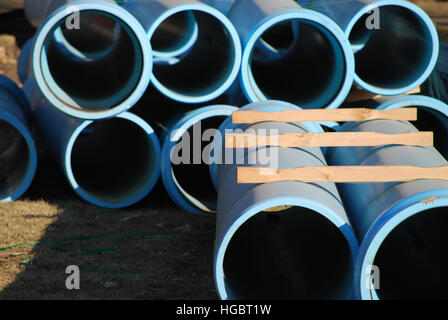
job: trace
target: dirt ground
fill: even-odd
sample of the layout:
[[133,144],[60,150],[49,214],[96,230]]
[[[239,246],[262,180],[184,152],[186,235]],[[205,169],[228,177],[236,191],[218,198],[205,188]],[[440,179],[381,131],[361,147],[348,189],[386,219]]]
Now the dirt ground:
[[[213,279],[212,254],[216,221],[212,215],[193,215],[177,210],[160,185],[141,203],[131,208],[120,210],[106,210],[89,205],[78,198],[70,188],[56,165],[44,154],[40,154],[38,172],[30,189],[20,201],[0,204],[0,299],[206,299],[217,299]],[[21,10],[0,14],[0,72],[19,82],[16,71],[18,54],[22,45],[34,32],[25,19]],[[448,43],[448,2],[438,2],[427,0],[416,0],[434,19],[439,30],[441,40]],[[68,291],[65,286],[65,268],[70,265],[78,265],[81,271],[81,289]],[[21,0],[0,0],[0,13],[21,6]]]

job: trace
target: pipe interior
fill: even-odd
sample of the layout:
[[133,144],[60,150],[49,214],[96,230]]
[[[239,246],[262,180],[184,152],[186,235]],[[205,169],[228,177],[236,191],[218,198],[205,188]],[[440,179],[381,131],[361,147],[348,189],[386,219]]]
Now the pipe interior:
[[[346,68],[343,49],[335,37],[324,27],[313,22],[302,19],[287,21],[296,25],[299,31],[290,48],[283,53],[273,58],[268,55],[263,59],[260,55],[260,50],[253,50],[250,64],[255,86],[269,99],[288,101],[304,108],[326,107],[337,96],[345,80]],[[277,27],[273,26],[264,33],[261,38],[268,36]]]
[[[70,52],[71,48],[67,47],[56,38],[57,30],[65,24],[64,20],[54,27],[47,37],[43,49],[47,55],[42,60],[43,69],[48,64],[49,73],[44,72],[47,81],[54,81],[63,93],[56,91],[56,95],[71,107],[89,110],[108,109],[118,105],[131,95],[139,81],[143,64],[142,50],[134,33],[125,22],[116,17],[103,12],[86,10],[80,12],[80,21],[87,21],[88,25],[86,28],[75,29],[63,31],[69,35],[72,46],[81,51],[92,51],[112,45],[110,41],[114,41],[112,49],[107,54],[94,59],[82,59]],[[49,84],[50,90],[57,90],[53,86]],[[115,34],[119,35],[117,39],[113,39]],[[68,98],[61,97],[66,94]]]
[[147,191],[156,173],[157,160],[158,154],[154,143],[143,129],[132,122],[122,118],[114,118],[95,122],[84,129],[78,137],[73,147],[71,159],[72,170],[75,178],[81,189],[92,198],[107,204],[116,204],[131,202]]
[[433,47],[431,34],[426,24],[417,14],[406,8],[398,6],[389,5],[379,7],[380,29],[367,30],[366,22],[370,15],[365,15],[355,24],[349,39],[360,38],[365,42],[362,49],[355,54],[356,73],[360,79],[369,84],[380,88],[393,89],[404,87],[410,85],[417,80],[426,69],[431,59]]
[[249,219],[238,229],[230,241],[225,254],[223,264],[225,285],[231,299],[341,299],[352,276],[352,259],[349,246],[344,236],[334,224],[317,212],[301,207],[292,207],[279,213],[260,212]]
[[[193,154],[194,150],[194,141],[195,141],[201,138],[199,137],[194,138],[193,132],[193,128],[189,128],[186,133],[182,136],[181,141],[188,135],[190,137],[188,147],[190,151],[190,164],[172,164],[172,170],[173,178],[176,180],[183,190],[179,190],[187,200],[190,197],[194,198],[211,211],[216,211],[217,194],[214,185],[210,176],[209,165],[205,163],[201,157],[201,164],[194,164]],[[213,129],[217,130],[221,124],[226,118],[225,116],[216,116],[205,119],[201,121],[201,137],[206,130]],[[210,141],[201,141],[201,154],[205,147],[213,142],[213,137]],[[178,156],[182,156],[182,152],[180,152]]]
[[13,126],[6,121],[0,120],[0,195],[0,199],[4,199],[15,193],[20,187],[27,174],[31,156],[26,141],[20,132]]
[[409,218],[397,226],[386,238],[382,243],[375,257],[374,263],[380,270],[380,289],[376,291],[380,299],[448,299],[446,268],[448,261],[448,234],[446,230],[448,226],[447,207],[440,207],[421,212]]
[[158,26],[151,39],[152,48],[156,51],[163,52],[168,52],[180,49],[190,40],[194,33],[196,22],[194,14],[190,11],[183,11],[172,15],[166,19]]
[[221,21],[210,14],[199,11],[192,11],[198,26],[198,38],[192,48],[184,55],[180,57],[177,63],[169,65],[154,65],[153,73],[155,77],[165,88],[178,94],[196,97],[209,94],[223,85],[227,80],[233,69],[235,60],[235,49],[233,41],[229,32]]
[[90,54],[99,54],[112,48],[116,39],[117,30],[119,30],[119,24],[112,19],[106,16],[98,14],[85,14],[79,19],[80,27],[84,32],[79,32],[79,30],[67,28],[66,24],[61,25],[61,31],[66,41],[75,48],[83,53]]
[[349,38],[349,40],[354,50],[357,51],[363,49],[369,40],[373,32],[372,30],[367,29],[365,23],[361,23],[366,21],[368,17],[367,15],[364,15],[354,26],[350,33]]

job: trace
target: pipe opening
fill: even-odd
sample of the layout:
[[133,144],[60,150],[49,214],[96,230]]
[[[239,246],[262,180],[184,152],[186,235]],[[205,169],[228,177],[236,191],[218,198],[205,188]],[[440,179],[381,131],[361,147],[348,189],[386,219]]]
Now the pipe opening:
[[[194,39],[197,31],[197,24],[193,12],[189,11],[183,11],[172,15],[163,21],[158,27],[152,36],[151,41],[151,45],[154,51],[165,53],[175,52],[183,48]],[[194,46],[194,42],[190,44]],[[188,50],[188,47],[184,49]]]
[[26,140],[16,128],[4,120],[0,120],[0,196],[0,200],[11,197],[22,185],[28,173],[31,155]]
[[380,29],[367,30],[367,22],[371,15],[366,14],[358,20],[348,38],[363,41],[361,49],[355,54],[356,75],[362,80],[370,85],[385,89],[394,89],[406,87],[413,84],[426,70],[432,59],[433,45],[432,36],[426,22],[416,13],[406,8],[400,6],[386,5],[379,8]]
[[379,267],[380,275],[380,289],[376,291],[380,299],[448,299],[448,293],[446,289],[448,282],[446,275],[446,267],[448,263],[448,235],[446,231],[448,223],[447,207],[440,207],[421,212],[405,220],[390,232],[379,248],[374,261],[375,265]]
[[[205,159],[200,159],[200,164],[196,164],[197,160],[194,153],[200,148],[200,155],[204,152],[206,147],[212,144],[214,139],[213,135],[210,141],[202,141],[201,136],[208,130],[218,130],[219,127],[226,118],[225,116],[214,116],[200,121],[201,129],[200,131],[201,137],[195,137],[193,127],[190,127],[182,137],[180,141],[190,141],[186,146],[189,151],[189,164],[184,163],[178,164],[172,164],[172,177],[178,186],[179,190],[186,200],[203,211],[208,212],[216,212],[217,193],[211,178],[209,169],[209,165],[204,162]],[[183,153],[183,148],[178,154],[179,157],[185,156]],[[189,140],[185,140],[188,134]],[[197,144],[201,141],[200,145]]]
[[[337,96],[344,82],[347,68],[343,50],[337,39],[326,28],[313,22],[302,19],[294,19],[283,23],[295,24],[299,30],[290,48],[278,56],[264,59],[260,57],[260,50],[252,50],[250,61],[250,71],[249,78],[253,77],[252,85],[255,91],[260,91],[268,99],[289,101],[303,108],[324,107],[331,103]],[[268,36],[278,26],[274,25],[263,34],[261,38]]]
[[319,213],[303,207],[295,206],[276,214],[263,212],[258,213],[245,222],[236,232],[230,241],[225,253],[223,265],[225,286],[230,299],[341,299],[341,291],[346,290],[347,282],[351,283],[352,271],[352,258],[348,242],[340,230],[326,218]]
[[187,11],[193,13],[198,26],[198,37],[195,43],[187,53],[179,58],[178,62],[168,65],[158,64],[154,65],[153,75],[161,85],[172,94],[190,97],[199,97],[213,93],[224,85],[228,80],[234,68],[236,56],[236,50],[231,36],[224,23],[214,16],[205,12],[197,11]]
[[71,169],[80,189],[89,197],[98,202],[110,205],[118,205],[124,203],[131,203],[141,199],[150,189],[157,173],[157,159],[159,155],[155,144],[141,127],[130,121],[122,118],[114,118],[95,122],[86,127],[77,138],[73,147],[71,155]]
[[[65,24],[65,19],[60,20],[47,36],[41,52],[41,66],[48,89],[53,91],[56,96],[69,106],[76,109],[84,109],[88,111],[95,111],[112,108],[118,105],[131,95],[139,82],[143,66],[143,54],[136,35],[125,22],[114,16],[105,12],[92,10],[80,11],[81,29],[64,30],[64,35],[70,39],[71,45],[61,42],[58,33]],[[106,54],[94,58],[88,57],[80,58],[78,54],[73,54],[73,47],[80,52],[92,52],[112,46]],[[81,27],[83,23],[87,24],[85,28]]]

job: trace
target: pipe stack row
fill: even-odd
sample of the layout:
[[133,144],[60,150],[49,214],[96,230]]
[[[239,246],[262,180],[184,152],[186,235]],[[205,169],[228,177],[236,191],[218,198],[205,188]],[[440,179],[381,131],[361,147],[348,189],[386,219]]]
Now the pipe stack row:
[[[33,177],[37,159],[34,140],[58,162],[74,191],[86,201],[102,207],[119,208],[134,204],[149,194],[161,174],[167,193],[180,208],[193,213],[217,213],[217,231],[214,254],[214,275],[218,293],[221,299],[264,298],[342,299],[365,299],[443,296],[444,231],[447,184],[440,181],[417,181],[410,183],[356,185],[352,184],[285,182],[249,185],[236,183],[236,167],[264,164],[248,160],[278,155],[278,168],[337,165],[380,165],[403,164],[427,166],[446,165],[447,154],[448,106],[432,98],[421,96],[386,97],[405,93],[426,81],[436,64],[439,45],[436,30],[428,15],[408,1],[373,1],[365,0],[333,2],[314,0],[169,0],[116,2],[111,0],[25,0],[25,11],[29,20],[38,30],[22,49],[18,66],[23,92],[8,80],[0,78],[1,127],[13,143],[0,147],[7,174],[0,173],[0,200],[15,200],[27,189]],[[223,143],[225,132],[230,129],[285,132],[366,131],[397,133],[419,130],[435,131],[435,148],[388,146],[377,148],[292,148],[264,147],[228,155]],[[382,109],[416,107],[420,110],[418,122],[371,121],[358,123],[283,123],[268,122],[249,125],[233,125],[229,116],[238,108],[269,112],[286,110],[348,107],[344,102],[354,83],[360,88],[385,96],[382,100],[366,101],[361,106]],[[383,288],[377,290],[370,272],[375,265],[381,270]],[[225,160],[205,163],[203,158]],[[405,282],[415,274],[415,282]]]

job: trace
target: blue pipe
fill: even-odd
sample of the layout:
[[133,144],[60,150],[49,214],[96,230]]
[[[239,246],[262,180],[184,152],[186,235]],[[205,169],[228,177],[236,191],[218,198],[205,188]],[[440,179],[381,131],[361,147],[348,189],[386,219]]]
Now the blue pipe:
[[[328,2],[320,0],[298,0],[306,7],[324,14],[332,19],[342,28],[352,44],[355,55],[356,72],[354,78],[356,83],[364,89],[380,95],[399,95],[409,91],[423,83],[430,75],[436,64],[439,51],[439,42],[436,28],[431,20],[425,12],[411,2],[400,0],[377,0],[334,1]],[[374,25],[375,19],[379,24],[379,29]],[[378,16],[373,15],[378,8]]]
[[139,117],[129,112],[122,113],[113,118],[95,121],[73,118],[52,107],[36,86],[33,79],[29,78],[24,85],[24,89],[31,103],[35,128],[40,142],[52,155],[61,167],[71,187],[83,199],[97,206],[108,208],[122,208],[135,204],[149,194],[157,181],[160,173],[160,143],[152,127]]
[[201,2],[203,2],[213,7],[221,12],[226,15],[228,14],[236,0],[204,0]]
[[[352,274],[358,245],[335,185],[331,183],[320,183],[284,182],[261,184],[238,184],[236,180],[236,171],[238,166],[268,166],[260,158],[267,150],[272,155],[277,152],[278,165],[271,163],[269,167],[288,168],[300,166],[326,166],[326,162],[320,148],[293,148],[263,147],[241,151],[225,157],[231,159],[233,164],[219,164],[218,169],[219,182],[218,193],[217,225],[214,255],[214,272],[216,288],[221,299],[353,299],[353,287]],[[248,129],[263,135],[276,133],[295,132],[312,132],[316,130],[316,124],[302,123],[284,123],[266,122],[248,125],[233,125],[226,121],[221,129]],[[243,110],[275,111],[292,109],[293,106],[273,101],[266,101],[244,107]],[[258,160],[249,164],[252,157]]]
[[408,95],[392,99],[383,98],[378,100],[379,104],[376,109],[385,110],[398,108],[415,107],[418,109],[418,120],[413,124],[421,131],[434,131],[434,145],[439,152],[448,160],[448,105],[439,100],[430,97],[417,95]]
[[10,79],[0,74],[0,125],[2,141],[1,140],[0,161],[0,201],[4,202],[16,200],[28,189],[31,184],[35,174],[37,166],[37,152],[28,121],[30,109],[27,99],[21,89]]
[[[221,122],[238,108],[225,105],[212,105],[214,106],[203,107],[190,112],[185,113],[182,117],[171,126],[165,137],[162,150],[161,172],[164,185],[172,200],[182,209],[192,213],[212,213],[216,212],[216,191],[213,187],[212,182],[208,176],[208,165],[202,157],[199,164],[182,164],[174,165],[172,159],[173,152],[176,152],[176,146],[188,135],[190,140],[187,144],[189,148],[195,142],[199,148],[198,152],[200,155],[207,150],[202,149],[202,143],[211,140],[212,136],[208,136],[206,141],[198,141],[208,129],[211,134],[217,129]],[[199,124],[201,125],[199,132],[200,136],[195,136],[194,128]],[[190,177],[182,179],[182,169]],[[191,152],[197,152],[193,146]]]
[[[170,24],[171,19],[175,25],[178,15],[193,15],[196,23],[197,31],[194,42],[187,42],[188,51],[183,47],[181,56],[173,57],[171,53],[166,57],[160,57],[160,52],[155,64],[151,81],[155,88],[171,99],[185,103],[203,103],[216,98],[225,92],[232,84],[237,77],[241,62],[241,45],[236,31],[232,24],[226,16],[216,9],[196,0],[182,0],[174,1],[166,0],[146,1],[130,0],[123,5],[137,17],[144,27],[151,42],[155,46],[154,40],[162,38],[165,24]],[[181,28],[177,24],[176,29]],[[188,34],[190,29],[186,28]]]
[[[238,31],[243,47],[243,52],[241,72],[241,86],[248,100],[252,102],[261,101],[269,99],[284,100],[295,104],[303,108],[337,108],[344,101],[350,90],[353,82],[354,66],[354,59],[350,44],[342,31],[332,20],[317,12],[301,8],[298,4],[291,0],[242,0],[234,3],[228,15]],[[265,60],[257,46],[267,33],[285,23],[291,23],[296,26],[300,32],[296,32],[291,47],[277,57],[270,54]]]
[[[149,83],[152,70],[152,61],[151,48],[144,29],[134,16],[113,2],[102,0],[86,1],[88,0],[70,1],[63,0],[55,2],[43,16],[48,16],[37,32],[32,51],[28,51],[29,57],[22,57],[21,61],[30,60],[29,64],[33,66],[33,75],[39,88],[50,103],[63,112],[78,118],[94,120],[112,117],[132,107],[145,91]],[[68,29],[65,25],[73,14],[73,8],[78,9],[81,29]],[[95,50],[99,46],[103,47],[103,53],[97,56],[93,55],[80,57],[83,51]],[[62,31],[66,40],[71,39],[70,46],[59,36]],[[74,47],[80,50],[74,52]],[[96,37],[93,42],[91,37]],[[71,36],[68,39],[66,33]]]
[[[439,180],[417,180],[409,182],[366,184],[341,184],[340,189],[342,198],[359,240],[361,244],[355,267],[355,283],[357,296],[363,299],[408,299],[447,298],[445,275],[447,240],[446,229],[448,225],[446,214],[448,203],[448,182]],[[423,147],[392,145],[378,147],[330,148],[327,155],[329,165],[405,165],[425,167],[447,166],[447,162],[434,147]],[[394,134],[419,131],[411,124],[405,121],[375,120],[357,123],[347,123],[338,129],[342,132],[376,132]],[[378,271],[371,274],[372,266],[376,266]]]
[[[278,112],[286,110],[291,110],[298,109],[298,107],[287,102],[270,100],[271,101],[263,101],[249,104],[240,109],[242,110],[251,111],[256,111],[261,109],[266,112]],[[215,141],[218,143],[220,137],[225,137],[225,130],[234,130],[240,125],[232,123],[232,118],[228,117],[221,125],[218,130],[219,134],[213,141]],[[307,122],[306,124],[308,128],[311,132],[318,133],[324,132],[322,126],[334,127],[338,125],[336,123],[328,122],[321,122],[320,124],[313,122]],[[218,163],[211,163],[209,167],[210,173],[214,187],[218,189]],[[213,145],[212,148],[216,154],[215,157],[219,159],[225,157],[225,155],[220,155],[221,149],[219,145]],[[327,148],[323,149],[324,153]]]

